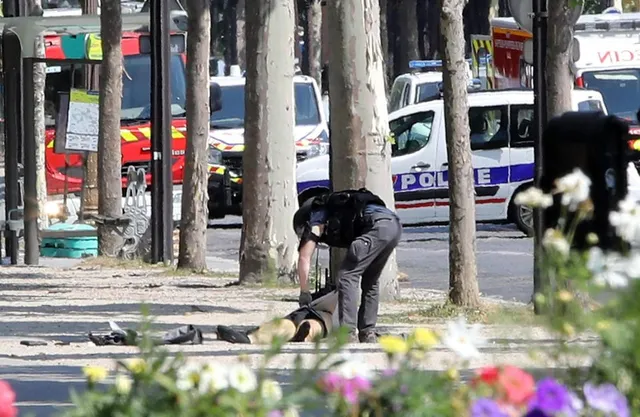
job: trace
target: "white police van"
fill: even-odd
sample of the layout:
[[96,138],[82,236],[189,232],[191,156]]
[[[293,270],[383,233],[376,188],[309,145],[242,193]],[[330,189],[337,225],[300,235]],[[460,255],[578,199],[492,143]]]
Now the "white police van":
[[[434,99],[440,97],[440,87],[443,80],[442,75],[442,60],[415,60],[409,62],[409,67],[413,72],[400,75],[393,82],[388,103],[388,111],[393,112],[409,105]],[[471,89],[481,89],[481,84],[480,80],[474,80],[472,75],[471,64],[471,60],[467,60],[468,68],[467,74]]]
[[[472,156],[476,189],[476,218],[478,222],[513,222],[525,233],[532,234],[532,211],[513,205],[514,195],[532,185],[534,176],[533,125],[533,108],[534,98],[532,90],[503,90],[497,91],[469,92],[468,99]],[[429,101],[407,106],[389,115],[390,129],[395,139],[392,148],[392,170],[396,208],[403,224],[407,225],[445,223],[449,222],[448,174],[443,99]],[[328,155],[299,163],[297,169],[297,182],[299,197],[301,201],[329,188],[328,173]],[[605,110],[601,93],[577,89],[572,91],[574,111]],[[630,183],[640,183],[637,171],[634,178],[630,178]]]

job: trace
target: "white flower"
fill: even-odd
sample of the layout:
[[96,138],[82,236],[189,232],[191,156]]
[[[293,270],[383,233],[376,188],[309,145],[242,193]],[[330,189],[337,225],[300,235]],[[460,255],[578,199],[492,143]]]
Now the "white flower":
[[615,229],[618,236],[624,240],[631,243],[640,239],[640,208],[634,199],[627,197],[626,199],[619,202],[618,211],[613,211],[609,213],[609,222]]
[[538,188],[534,187],[531,187],[517,194],[513,202],[517,205],[522,205],[531,207],[536,208],[538,207],[543,208],[547,208],[553,205],[553,199],[551,195],[545,194]]
[[132,386],[132,382],[131,378],[126,375],[117,375],[114,382],[115,386],[117,392],[124,395],[124,394],[128,394],[130,391]]
[[602,287],[619,288],[626,287],[628,284],[628,278],[622,273],[618,271],[612,270],[606,270],[594,275],[593,279],[595,284]]
[[460,316],[457,320],[447,322],[447,331],[442,340],[445,346],[457,354],[462,360],[467,360],[481,356],[477,346],[482,340],[479,333],[480,329],[480,326],[476,324],[468,326],[464,317]]
[[640,260],[636,257],[623,259],[618,254],[614,253],[605,255],[599,247],[594,247],[589,250],[588,260],[586,266],[589,271],[593,274],[593,282],[597,285],[605,287],[617,288],[624,287],[628,284],[628,276],[630,271],[638,267]]
[[607,260],[602,250],[598,247],[591,247],[588,253],[588,258],[586,266],[588,270],[593,273],[597,273],[605,269]]
[[373,375],[372,369],[365,361],[358,357],[349,353],[343,353],[341,358],[345,361],[337,367],[336,372],[341,376],[346,379],[352,379],[356,377],[361,377],[367,379],[371,379]]
[[568,206],[571,211],[575,211],[579,204],[589,199],[590,192],[591,180],[577,167],[573,172],[562,177],[555,181],[556,191],[562,194],[561,202],[564,206]]
[[200,376],[199,387],[199,392],[202,394],[209,393],[213,393],[227,389],[230,386],[227,378],[227,369],[223,366],[219,364],[208,364],[202,372]]
[[278,382],[270,379],[267,379],[263,381],[261,388],[261,395],[264,400],[268,402],[273,403],[277,402],[281,400],[283,396],[282,388]]
[[570,245],[561,232],[555,229],[547,229],[544,235],[542,243],[545,248],[555,251],[563,257],[568,257],[570,250]]
[[300,417],[300,415],[296,408],[290,407],[283,413],[283,417]]
[[230,387],[233,388],[242,393],[247,393],[256,390],[257,386],[257,379],[255,374],[247,365],[243,364],[236,364],[230,368],[228,377]]
[[198,383],[200,379],[200,373],[202,369],[200,365],[196,363],[191,362],[187,362],[184,366],[178,369],[177,374],[177,378],[176,385],[178,389],[185,391],[195,388]]
[[640,253],[636,252],[632,252],[626,260],[625,265],[625,273],[628,277],[633,279],[640,278]]

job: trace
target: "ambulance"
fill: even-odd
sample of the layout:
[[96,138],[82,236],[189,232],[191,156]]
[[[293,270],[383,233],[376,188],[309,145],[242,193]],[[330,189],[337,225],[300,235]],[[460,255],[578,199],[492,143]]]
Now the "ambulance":
[[[514,196],[532,185],[534,174],[533,126],[534,96],[530,89],[470,92],[468,98],[470,133],[476,197],[476,218],[478,222],[515,223],[524,233],[531,235],[533,231],[533,216],[531,210],[514,205]],[[391,133],[394,139],[391,161],[396,211],[404,225],[444,224],[449,221],[448,170],[443,99],[438,99],[407,106],[389,115]],[[329,156],[322,156],[299,163],[297,167],[297,184],[300,202],[329,189]],[[606,111],[601,93],[582,89],[573,89],[573,111]],[[635,169],[631,169],[629,184],[640,184],[640,177]],[[640,194],[640,187],[634,191]]]
[[[640,13],[631,13],[617,14],[608,13],[599,15],[582,15],[575,26],[574,41],[571,50],[571,71],[574,77],[576,87],[599,91],[602,95],[609,114],[615,115],[637,125],[637,114],[640,102]],[[530,59],[532,48],[532,35],[520,28],[513,18],[494,18],[491,22],[491,36],[472,35],[472,66],[474,76],[482,79],[489,89],[505,89],[525,87],[533,88],[533,67]],[[638,134],[640,129],[635,125],[629,133]]]

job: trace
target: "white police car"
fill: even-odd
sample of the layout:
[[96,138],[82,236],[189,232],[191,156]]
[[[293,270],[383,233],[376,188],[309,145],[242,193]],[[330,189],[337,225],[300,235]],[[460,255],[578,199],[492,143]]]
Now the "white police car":
[[[409,105],[430,100],[439,97],[440,93],[440,87],[443,80],[442,75],[442,60],[414,60],[409,62],[409,67],[413,72],[400,75],[394,81],[392,86],[388,103],[388,111],[393,112]],[[467,76],[471,85],[480,88],[480,79],[474,84],[471,67],[471,60],[467,61],[468,67]]]
[[[513,199],[516,194],[531,185],[534,177],[533,124],[533,107],[534,99],[532,90],[470,92],[468,98],[472,155],[476,188],[476,218],[478,222],[514,222],[525,233],[532,234],[532,211],[513,205]],[[448,174],[443,99],[436,99],[431,101],[408,106],[389,114],[390,129],[395,138],[392,148],[392,171],[397,211],[404,225],[443,223],[449,222]],[[297,169],[297,183],[299,196],[301,201],[329,188],[328,165],[329,159],[327,155],[299,163]],[[606,113],[601,94],[597,92],[577,89],[572,92],[574,111],[603,109]],[[640,181],[634,169],[636,179],[630,178],[630,183]]]

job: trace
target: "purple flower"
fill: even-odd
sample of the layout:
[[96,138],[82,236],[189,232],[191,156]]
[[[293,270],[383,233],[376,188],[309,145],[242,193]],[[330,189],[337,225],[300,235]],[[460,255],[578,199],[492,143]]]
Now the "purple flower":
[[283,417],[283,413],[279,410],[273,410],[268,413],[267,417]]
[[387,368],[389,369],[385,369],[382,373],[383,377],[388,378],[390,378],[396,375],[397,371],[398,370],[391,368]]
[[353,386],[356,391],[361,392],[368,392],[371,388],[372,387],[371,382],[367,379],[358,375],[350,380],[350,382]]
[[480,398],[474,402],[471,408],[471,417],[508,417],[506,413],[502,411],[497,403],[491,399],[487,398]]
[[584,393],[586,402],[589,407],[607,414],[612,414],[618,417],[630,417],[630,411],[626,397],[618,391],[616,387],[612,384],[608,383],[600,385],[595,385],[591,383],[586,383],[584,387]]
[[531,409],[533,410],[528,411],[525,417],[550,417],[538,408]]
[[530,405],[530,409],[538,409],[547,414],[552,414],[560,412],[568,408],[571,404],[571,399],[568,390],[561,384],[552,378],[545,378],[538,383],[535,397]]

